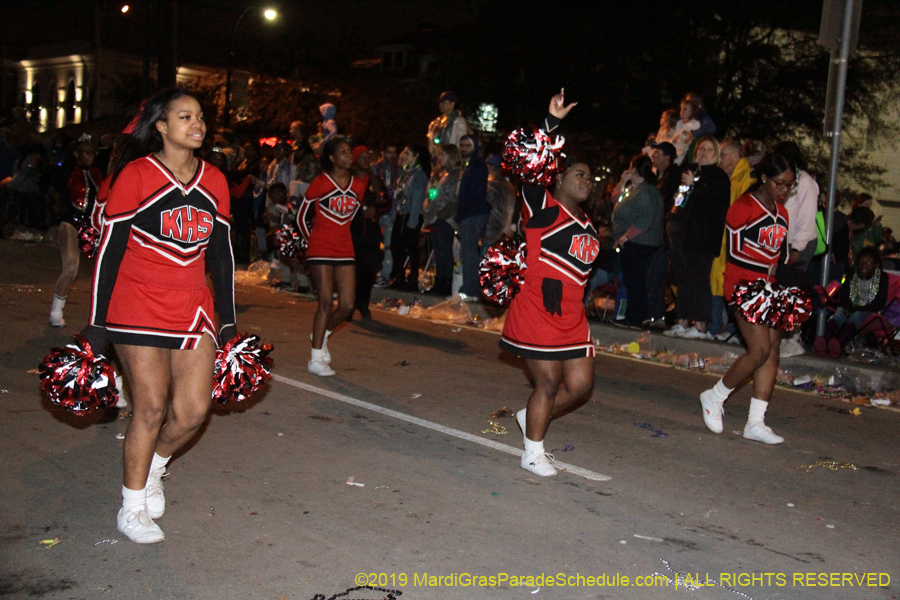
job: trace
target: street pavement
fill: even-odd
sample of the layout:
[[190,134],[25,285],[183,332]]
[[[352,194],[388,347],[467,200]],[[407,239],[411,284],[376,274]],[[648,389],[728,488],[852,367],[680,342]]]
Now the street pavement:
[[[5,317],[0,332],[0,457],[0,597],[68,599],[324,599],[617,598],[764,599],[897,599],[900,579],[897,412],[862,407],[860,416],[847,415],[843,402],[777,389],[766,422],[787,441],[779,447],[747,441],[740,435],[749,405],[749,389],[738,390],[726,406],[725,431],[717,436],[704,428],[697,395],[716,380],[712,376],[611,356],[597,357],[595,391],[584,407],[552,423],[545,444],[559,460],[579,469],[542,479],[523,470],[508,449],[522,447],[514,418],[490,418],[496,410],[522,407],[531,389],[522,362],[498,351],[496,333],[373,311],[374,321],[353,321],[333,334],[330,345],[337,377],[319,378],[306,373],[313,301],[260,286],[237,286],[238,326],[275,345],[275,379],[247,403],[214,408],[199,436],[170,465],[167,512],[159,521],[168,539],[150,547],[131,543],[115,529],[121,484],[121,439],[129,421],[115,410],[79,418],[53,407],[40,395],[35,367],[50,347],[63,344],[85,324],[89,307],[88,265],[84,265],[66,307],[67,328],[55,330],[46,323],[59,259],[51,245],[0,241],[0,299]],[[366,582],[379,587],[337,595]],[[490,420],[508,433],[488,433]]]

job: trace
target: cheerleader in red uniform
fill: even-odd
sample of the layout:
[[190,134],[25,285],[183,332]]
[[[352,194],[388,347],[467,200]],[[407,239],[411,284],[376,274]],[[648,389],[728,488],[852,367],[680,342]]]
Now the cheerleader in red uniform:
[[[206,126],[200,104],[189,91],[173,88],[159,91],[146,102],[125,153],[114,170],[112,187],[105,207],[102,237],[95,270],[90,324],[82,333],[96,352],[102,352],[108,340],[114,344],[130,387],[134,413],[125,438],[123,504],[117,516],[119,530],[138,544],[163,541],[164,534],[154,520],[164,515],[165,499],[161,478],[170,457],[196,434],[209,412],[216,345],[236,336],[233,282],[234,267],[229,238],[229,190],[221,172],[193,155],[205,138]],[[208,269],[215,291],[215,303],[205,280]],[[217,334],[213,311],[219,312],[221,323]]]
[[[582,299],[591,268],[600,246],[597,234],[590,220],[579,205],[589,197],[593,183],[590,167],[582,162],[574,162],[558,177],[552,193],[541,187],[523,186],[526,251],[526,267],[523,286],[510,304],[500,343],[501,348],[522,357],[534,379],[534,388],[526,408],[517,412],[517,420],[525,437],[521,466],[537,475],[552,476],[558,471],[552,466],[553,457],[544,451],[543,440],[551,419],[585,400],[592,390],[594,381],[594,349]],[[552,98],[544,128],[549,134],[576,104],[564,105],[564,94],[560,93]]]
[[[355,300],[355,256],[350,229],[350,224],[359,208],[368,185],[368,177],[357,178],[352,175],[353,156],[349,144],[341,138],[333,138],[323,145],[321,157],[323,173],[314,179],[307,190],[298,213],[298,228],[308,243],[306,262],[318,295],[318,306],[313,323],[311,359],[308,364],[309,373],[321,376],[333,376],[336,372],[330,368],[331,357],[327,345],[327,339],[335,328],[346,320],[353,312]],[[336,289],[338,296],[337,308],[333,307],[333,293]]]
[[[795,166],[778,154],[768,154],[756,168],[760,182],[756,188],[735,201],[727,213],[727,261],[724,276],[724,294],[726,301],[731,302],[737,285],[742,281],[766,280],[774,282],[774,273],[788,229],[788,214],[783,204],[795,187]],[[774,387],[779,368],[780,332],[763,324],[751,324],[738,311],[735,316],[738,328],[747,345],[747,352],[740,356],[717,384],[700,395],[702,413],[706,426],[715,433],[722,433],[723,427],[724,404],[732,390],[749,378],[753,378],[753,391],[748,418],[743,434],[745,438],[769,444],[780,444],[785,440],[773,432],[763,421]]]
[[95,229],[100,230],[98,199],[98,192],[102,179],[102,174],[94,164],[96,151],[89,139],[77,143],[74,149],[76,163],[67,185],[71,203],[67,208],[59,227],[59,241],[62,263],[62,271],[55,285],[49,321],[53,327],[65,327],[63,310],[67,299],[68,292],[78,273],[80,260],[79,237],[78,232],[82,219],[89,219]]

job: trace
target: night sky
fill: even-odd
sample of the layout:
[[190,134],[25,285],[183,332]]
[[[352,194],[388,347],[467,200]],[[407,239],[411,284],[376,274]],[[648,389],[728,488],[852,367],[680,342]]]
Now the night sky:
[[[809,131],[820,126],[827,66],[826,51],[804,73],[806,87],[773,78],[768,90],[752,89],[750,98],[720,93],[728,71],[709,72],[719,47],[705,38],[722,23],[733,31],[743,23],[762,24],[815,34],[819,28],[823,0],[760,0],[612,2],[601,0],[554,3],[526,0],[449,0],[441,3],[421,0],[284,0],[275,3],[280,18],[268,23],[258,11],[250,11],[241,23],[235,42],[235,66],[257,73],[339,87],[348,93],[342,99],[338,117],[373,144],[392,134],[411,139],[436,112],[435,99],[442,89],[453,89],[469,104],[494,103],[500,108],[499,128],[506,129],[541,118],[548,97],[564,85],[571,100],[581,101],[566,127],[630,145],[640,144],[650,129],[657,127],[660,109],[673,106],[686,91],[702,92],[724,134],[752,135],[764,138],[794,134],[777,120],[764,121],[788,102],[794,102]],[[9,59],[36,56],[35,46],[53,45],[43,56],[90,51],[95,38],[95,5],[100,7],[102,47],[140,56],[144,50],[146,5],[152,6],[151,47],[154,56],[171,28],[171,18],[160,19],[174,0],[137,0],[126,15],[119,12],[123,2],[25,0],[0,3],[4,50]],[[177,0],[177,63],[225,67],[231,34],[238,16],[251,0]],[[351,68],[353,61],[378,58],[378,46],[402,36],[413,36],[424,28],[434,32],[419,37],[419,52],[439,54],[436,67],[425,79]],[[864,0],[860,44],[899,55],[900,0]],[[314,123],[318,104],[330,98],[320,94],[276,111],[289,122],[288,111]],[[283,130],[284,122],[266,124],[265,131]],[[391,124],[387,132],[377,127],[375,116]],[[760,116],[748,117],[747,106],[761,110]],[[747,130],[747,119],[758,125],[756,132]],[[747,74],[748,61],[736,65]]]
[[[486,17],[492,21],[499,36],[514,27],[521,44],[547,45],[572,34],[571,22],[595,23],[599,31],[610,22],[634,32],[635,44],[651,32],[646,30],[647,13],[664,16],[679,10],[725,12],[752,15],[767,13],[782,26],[817,31],[822,9],[822,0],[795,0],[776,2],[735,0],[702,2],[682,1],[611,2],[604,0],[559,3],[501,0],[452,0],[439,3],[420,0],[286,0],[271,3],[281,13],[276,23],[269,23],[252,11],[242,22],[237,36],[236,53],[238,63],[284,72],[295,67],[290,58],[301,55],[338,54],[351,60],[376,56],[377,45],[412,31],[424,23],[452,30],[454,42],[467,48],[478,48],[488,42],[470,26],[478,19]],[[24,0],[0,2],[0,21],[5,25],[1,43],[8,46],[8,57],[24,57],[29,46],[94,41],[94,2],[90,0]],[[180,62],[219,66],[225,63],[231,31],[240,12],[250,3],[246,0],[178,0],[178,45]],[[118,11],[124,2],[100,0],[103,47],[135,53],[142,52],[145,0],[131,2],[131,10],[125,15]],[[886,40],[870,26],[887,18],[898,20],[896,0],[864,0],[864,14],[861,32],[862,43],[897,43],[892,37]],[[672,27],[679,27],[677,17],[672,18]],[[767,5],[778,6],[777,10],[766,10]],[[593,43],[588,35],[582,43]],[[158,32],[158,23],[154,23],[154,34]]]

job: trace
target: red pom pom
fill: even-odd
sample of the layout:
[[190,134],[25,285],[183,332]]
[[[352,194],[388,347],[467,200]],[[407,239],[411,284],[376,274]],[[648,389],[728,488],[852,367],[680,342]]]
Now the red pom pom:
[[771,283],[760,279],[753,281],[743,281],[735,288],[734,300],[742,317],[751,324],[761,324],[783,331],[790,331],[808,320],[812,313],[812,300],[809,293],[796,287],[785,288],[776,283]]
[[99,248],[101,233],[93,226],[89,215],[77,215],[75,220],[78,228],[78,239],[79,247],[83,254],[91,261],[95,258]]
[[244,333],[227,342],[223,347],[217,350],[215,363],[212,396],[217,403],[223,404],[234,401],[240,402],[246,399],[271,377],[272,359],[268,356],[273,349],[272,345],[257,346],[260,337]]
[[532,131],[528,132],[524,129],[517,129],[510,134],[503,151],[503,157],[505,165],[508,170],[522,179],[525,183],[538,186],[549,187],[553,184],[555,176],[565,169],[559,160],[566,155],[561,151],[565,140],[560,136],[549,137],[544,131],[532,126]]
[[276,232],[276,244],[281,255],[290,260],[297,262],[301,262],[304,260],[307,247],[307,242],[300,234],[296,227],[290,224],[286,223]]
[[481,287],[486,298],[502,306],[508,306],[514,296],[518,293],[524,280],[525,260],[525,241],[510,240],[504,235],[494,244],[488,248],[480,264],[479,279]]
[[43,391],[53,403],[70,410],[75,414],[81,416],[92,410],[101,410],[115,404],[118,399],[118,391],[115,386],[115,375],[110,361],[102,354],[94,354],[88,342],[77,334],[72,342],[64,347],[53,348],[39,366],[40,386]]

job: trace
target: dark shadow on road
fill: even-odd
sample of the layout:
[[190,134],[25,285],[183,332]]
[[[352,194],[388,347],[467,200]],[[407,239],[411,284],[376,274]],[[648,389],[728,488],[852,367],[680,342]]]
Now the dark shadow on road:
[[392,342],[410,346],[427,348],[454,355],[467,356],[472,354],[463,340],[432,336],[421,332],[404,329],[381,322],[372,320],[352,321],[355,326],[363,331],[353,330],[353,333],[366,336],[371,338],[388,340]]

